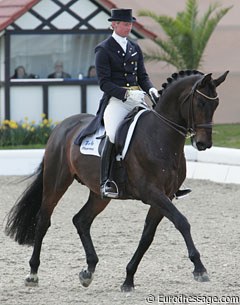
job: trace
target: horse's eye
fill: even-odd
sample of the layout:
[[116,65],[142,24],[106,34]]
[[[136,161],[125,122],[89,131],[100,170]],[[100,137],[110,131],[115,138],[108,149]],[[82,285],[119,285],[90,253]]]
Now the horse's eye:
[[205,106],[206,102],[204,99],[200,99],[202,100],[198,100],[197,105],[199,108],[203,108]]

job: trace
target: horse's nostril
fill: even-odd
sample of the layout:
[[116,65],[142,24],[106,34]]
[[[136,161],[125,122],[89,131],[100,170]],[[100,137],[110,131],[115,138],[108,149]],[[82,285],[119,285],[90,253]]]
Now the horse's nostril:
[[207,146],[206,147],[205,143],[201,142],[197,142],[196,145],[198,150],[201,151],[206,150]]
[[202,151],[208,149],[212,147],[212,143],[211,141],[207,142],[203,142],[199,141],[197,143],[196,141],[196,146],[199,151]]

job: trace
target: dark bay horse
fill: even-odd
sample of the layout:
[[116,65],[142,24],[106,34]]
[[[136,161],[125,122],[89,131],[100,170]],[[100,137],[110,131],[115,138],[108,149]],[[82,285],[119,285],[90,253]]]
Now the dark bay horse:
[[[208,281],[208,274],[200,259],[200,255],[193,242],[190,231],[190,225],[187,220],[178,210],[172,202],[174,195],[183,182],[186,176],[186,162],[184,154],[184,147],[186,135],[190,133],[192,145],[199,150],[205,150],[212,146],[212,119],[219,102],[216,89],[226,78],[228,71],[215,80],[210,73],[206,75],[197,71],[182,71],[172,75],[162,87],[159,102],[139,119],[129,148],[126,156],[123,160],[127,175],[126,194],[125,198],[134,198],[150,206],[146,219],[141,239],[135,253],[126,268],[126,277],[122,287],[122,291],[131,291],[134,287],[134,275],[143,256],[149,247],[154,237],[156,229],[163,217],[167,217],[181,233],[185,241],[190,259],[194,266],[193,274],[196,281]],[[53,130],[46,147],[45,154],[32,183],[25,191],[9,213],[5,230],[6,234],[12,237],[20,244],[33,245],[33,252],[30,261],[30,274],[25,280],[26,285],[37,285],[38,281],[37,273],[40,263],[40,254],[43,239],[50,225],[50,220],[54,209],[65,192],[75,179],[89,188],[90,192],[87,202],[73,218],[73,222],[79,235],[86,254],[87,268],[79,273],[81,284],[86,287],[91,283],[98,259],[90,234],[90,228],[95,217],[105,209],[111,199],[102,199],[99,192],[100,170],[100,161],[99,157],[80,154],[78,146],[74,144],[74,140],[82,129],[92,120],[93,116],[86,114],[79,114],[66,119]]]

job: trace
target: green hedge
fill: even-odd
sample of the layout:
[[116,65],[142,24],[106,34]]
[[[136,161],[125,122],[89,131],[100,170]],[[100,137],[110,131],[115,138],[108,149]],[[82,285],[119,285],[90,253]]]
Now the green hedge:
[[21,145],[25,146],[32,145],[44,145],[46,144],[52,130],[58,123],[53,123],[51,119],[47,119],[45,114],[42,114],[42,119],[38,125],[35,121],[29,121],[27,117],[25,118],[23,122],[16,122],[12,120],[4,120],[0,125],[0,147],[7,147],[11,146],[13,147]]

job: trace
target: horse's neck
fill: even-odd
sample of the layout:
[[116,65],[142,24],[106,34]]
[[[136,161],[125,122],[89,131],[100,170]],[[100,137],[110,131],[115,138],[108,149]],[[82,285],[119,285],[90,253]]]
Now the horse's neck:
[[155,122],[159,121],[158,122],[160,129],[166,130],[166,141],[168,141],[173,149],[179,150],[177,149],[183,150],[184,145],[185,143],[186,123],[182,116],[181,111],[181,105],[180,92],[178,95],[173,89],[173,93],[168,93],[162,96],[155,108],[156,113],[160,115],[156,118]]
[[155,110],[153,114],[150,111],[151,118],[146,118],[147,122],[144,129],[145,129],[146,133],[151,135],[152,140],[154,143],[158,143],[159,145],[169,149],[170,151],[179,152],[179,153],[183,151],[184,146],[185,142],[185,137],[184,128],[182,129],[178,127],[178,123],[177,123],[163,115]]
[[162,96],[158,104],[156,105],[155,110],[155,111],[161,115],[177,124],[183,124],[183,119],[181,115],[181,106],[179,98],[179,95],[173,94],[167,94],[164,96]]

